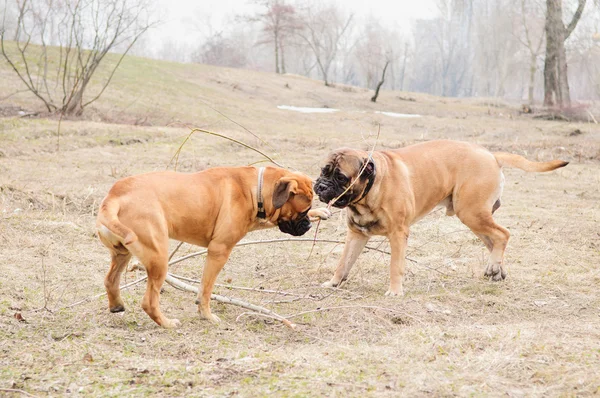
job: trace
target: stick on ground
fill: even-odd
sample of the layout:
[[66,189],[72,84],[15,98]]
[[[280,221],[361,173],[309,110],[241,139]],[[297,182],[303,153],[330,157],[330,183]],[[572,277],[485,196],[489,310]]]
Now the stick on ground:
[[[282,316],[266,308],[237,299],[235,299],[220,295],[212,294],[211,299],[222,303],[235,305],[267,316],[280,321],[293,330],[295,325]],[[165,281],[174,287],[184,291],[198,293],[198,288],[197,288],[177,279],[168,273]]]

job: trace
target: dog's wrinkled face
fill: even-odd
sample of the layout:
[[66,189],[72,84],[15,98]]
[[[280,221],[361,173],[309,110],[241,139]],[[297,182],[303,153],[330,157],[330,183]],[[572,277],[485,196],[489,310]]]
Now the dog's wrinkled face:
[[[333,205],[334,207],[343,208],[360,198],[366,187],[369,177],[373,173],[374,167],[372,161],[368,161],[366,155],[356,150],[343,148],[335,151],[330,154],[321,170],[321,174],[315,183],[314,189],[319,198],[322,202],[327,203],[341,195],[342,195]],[[345,194],[344,192],[347,188],[359,175],[367,160],[367,164],[364,171],[359,178]]]
[[298,173],[293,173],[292,175],[281,178],[275,185],[273,196],[273,204],[275,209],[281,209],[277,223],[280,231],[295,236],[300,236],[306,233],[310,229],[312,225],[308,216],[308,212],[311,208],[313,197],[312,181],[308,176]]

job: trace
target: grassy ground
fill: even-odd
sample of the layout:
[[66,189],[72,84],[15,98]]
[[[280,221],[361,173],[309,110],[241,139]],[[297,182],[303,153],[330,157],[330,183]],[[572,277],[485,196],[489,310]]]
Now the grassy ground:
[[[19,390],[35,395],[112,396],[116,395],[261,396],[465,395],[558,396],[600,393],[600,232],[600,129],[594,124],[537,120],[519,113],[517,107],[496,100],[439,98],[415,93],[384,92],[376,105],[366,90],[343,86],[329,87],[302,77],[161,62],[129,57],[102,98],[79,119],[62,120],[59,137],[56,117],[42,113],[36,118],[19,117],[18,112],[44,112],[31,96],[20,93],[0,102],[0,279],[0,388]],[[369,250],[362,254],[343,290],[325,290],[318,286],[332,275],[342,245],[318,243],[309,259],[310,243],[289,243],[236,248],[219,279],[219,283],[307,294],[303,300],[220,287],[214,292],[261,304],[287,316],[315,309],[321,310],[292,318],[299,325],[295,332],[276,322],[242,314],[239,307],[212,304],[224,323],[214,326],[198,318],[193,295],[166,286],[161,299],[164,312],[183,321],[178,330],[160,330],[140,308],[144,285],[125,290],[126,313],[109,314],[105,296],[68,308],[77,301],[103,292],[103,280],[109,256],[94,234],[94,215],[99,202],[116,179],[136,173],[164,169],[193,124],[230,135],[277,155],[282,163],[316,177],[326,152],[341,145],[369,147],[378,122],[382,124],[378,148],[392,148],[435,138],[461,139],[543,160],[561,158],[573,162],[567,167],[548,174],[530,174],[508,169],[503,204],[495,218],[513,234],[507,252],[508,280],[497,284],[481,277],[487,256],[483,246],[459,221],[436,211],[412,227],[409,243],[409,271],[403,299],[383,297],[388,282],[387,255]],[[177,169],[192,172],[216,165],[244,165],[260,160],[260,155],[218,138],[197,134],[184,146]],[[338,216],[320,225],[320,238],[343,239],[345,226]],[[332,114],[301,114],[276,109],[277,105],[330,107],[342,110]],[[20,88],[5,64],[0,64],[0,99]],[[175,265],[172,272],[199,279],[202,257]],[[268,147],[207,106],[211,106],[268,140]],[[420,119],[395,119],[373,111],[422,114]],[[247,239],[282,238],[278,230],[252,233]],[[124,284],[142,275],[126,274]],[[184,245],[181,254],[198,250]]]

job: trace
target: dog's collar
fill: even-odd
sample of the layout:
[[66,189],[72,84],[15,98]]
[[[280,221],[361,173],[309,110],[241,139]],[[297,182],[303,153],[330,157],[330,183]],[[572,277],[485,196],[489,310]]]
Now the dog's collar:
[[[369,175],[367,184],[362,194],[359,199],[353,202],[353,204],[355,204],[361,201],[368,193],[372,187],[373,186],[376,175],[376,169],[375,162],[372,162],[373,166],[373,170],[371,174]],[[369,160],[373,160],[370,157]]]
[[262,219],[266,219],[267,218],[266,213],[264,206],[264,201],[262,195],[263,176],[265,168],[264,167],[260,167],[258,171],[258,179],[257,198],[257,202],[258,208],[257,217]]

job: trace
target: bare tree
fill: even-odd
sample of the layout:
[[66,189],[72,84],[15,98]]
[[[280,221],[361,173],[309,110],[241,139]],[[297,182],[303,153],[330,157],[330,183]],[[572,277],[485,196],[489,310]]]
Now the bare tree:
[[406,73],[406,69],[407,61],[409,57],[409,43],[407,40],[404,44],[404,48],[402,56],[402,63],[400,75],[400,85],[399,89],[402,91],[404,88],[405,77]]
[[329,84],[329,74],[332,64],[336,58],[340,46],[340,42],[348,31],[353,19],[353,13],[346,16],[333,4],[323,6],[321,3],[305,3],[301,17],[303,29],[297,31],[297,35],[307,44],[312,51],[323,80],[327,87]]
[[4,2],[0,1],[0,31],[4,31],[8,35],[16,35],[17,18],[16,17],[16,10],[18,3],[9,4],[8,0],[4,0]]
[[575,30],[566,42],[567,48],[569,72],[569,87],[572,94],[576,95],[580,98],[597,99],[600,97],[600,54],[600,35],[599,31],[600,21],[600,8],[594,12],[588,12],[584,13]]
[[372,102],[376,102],[376,101],[378,97],[381,86],[383,85],[385,81],[385,77],[386,71],[390,62],[389,59],[386,62],[382,72],[382,76],[381,79],[377,85],[375,92],[373,96],[371,99]]
[[533,0],[533,5],[528,9],[527,5],[528,1],[526,0],[521,0],[521,12],[522,24],[524,31],[525,40],[520,42],[527,48],[529,55],[529,70],[528,93],[528,104],[533,107],[534,103],[535,76],[538,70],[537,62],[541,52],[542,45],[544,41],[545,33],[544,28],[533,26],[534,32],[531,26],[535,24],[535,14],[540,15],[542,10],[539,3]]
[[[406,55],[406,42],[398,30],[390,29],[383,26],[379,20],[372,17],[367,20],[367,22],[363,29],[359,34],[360,38],[357,42],[356,47],[356,61],[360,67],[367,87],[376,89],[371,101],[376,102],[380,90],[383,86],[386,80],[386,73],[391,74],[388,86],[393,89],[395,85],[395,73],[400,56],[404,52]],[[406,68],[406,56],[399,72],[403,76]]]
[[[15,36],[19,40],[13,43],[7,42],[4,30],[0,31],[0,46],[2,55],[23,83],[46,107],[49,112],[58,112],[68,115],[80,115],[85,107],[97,100],[106,89],[124,57],[140,36],[152,26],[147,11],[149,5],[143,0],[17,0],[18,4],[17,26]],[[122,48],[122,54],[113,66],[98,92],[84,100],[84,95],[96,72],[108,53]]]
[[246,56],[244,38],[242,35],[226,35],[222,32],[218,32],[211,35],[196,52],[192,55],[192,61],[202,63],[221,66],[240,68],[248,65],[247,54]]
[[570,106],[571,103],[568,80],[566,51],[564,44],[577,25],[585,8],[586,0],[578,0],[578,6],[569,24],[566,27],[563,22],[562,0],[546,0],[546,22],[545,26],[546,38],[546,53],[544,71],[544,105],[549,106],[558,105],[559,107]]
[[471,32],[472,26],[473,0],[454,1],[450,0],[437,0],[436,3],[440,17],[430,20],[420,20],[416,23],[414,33],[417,45],[415,49],[415,69],[420,71],[420,76],[417,75],[416,88],[445,96],[470,95],[470,85],[466,77],[470,76],[473,53]]
[[286,73],[285,62],[285,56],[286,40],[292,36],[299,27],[296,17],[296,11],[294,7],[288,4],[283,0],[259,0],[255,2],[264,8],[264,11],[251,16],[246,16],[242,19],[252,22],[257,22],[262,24],[262,29],[266,36],[263,40],[259,41],[259,44],[272,43],[274,48],[275,73]]

